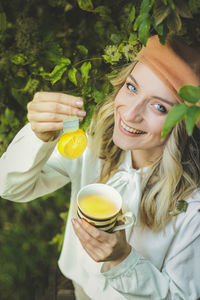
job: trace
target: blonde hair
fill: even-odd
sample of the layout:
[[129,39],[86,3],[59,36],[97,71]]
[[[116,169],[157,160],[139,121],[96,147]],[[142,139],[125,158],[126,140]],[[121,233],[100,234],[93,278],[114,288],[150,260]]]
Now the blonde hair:
[[[155,231],[165,227],[168,221],[172,218],[171,213],[176,208],[177,200],[186,199],[200,185],[200,130],[196,126],[192,136],[188,136],[185,127],[184,121],[175,126],[166,142],[162,156],[150,166],[141,179],[141,199],[139,213],[140,224],[143,228],[148,227]],[[123,85],[128,75],[130,74],[136,63],[135,62],[122,69],[116,77],[110,81],[114,88],[113,92],[104,103],[97,107],[96,112],[93,117],[88,133],[92,136],[91,143],[91,150],[95,157],[102,159],[102,167],[99,182],[106,183],[109,178],[116,172],[124,157],[124,151],[119,148],[114,144],[112,139],[114,124],[114,100],[118,92]]]

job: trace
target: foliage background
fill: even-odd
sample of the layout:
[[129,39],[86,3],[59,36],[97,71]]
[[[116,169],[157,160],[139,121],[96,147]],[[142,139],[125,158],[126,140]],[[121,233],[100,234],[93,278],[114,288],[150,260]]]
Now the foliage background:
[[[158,33],[163,44],[168,33],[174,33],[183,37],[188,44],[200,49],[200,27],[199,23],[200,13],[200,0],[150,0],[136,1],[110,0],[49,0],[13,0],[5,1],[1,0],[0,6],[0,156],[5,151],[9,143],[22,126],[27,122],[26,115],[26,106],[36,91],[62,91],[83,97],[87,116],[81,126],[86,129],[95,106],[99,102],[110,92],[109,75],[116,72],[120,66],[129,62],[146,41],[149,35]],[[67,217],[67,210],[69,203],[70,185],[56,192],[26,204],[17,204],[0,198],[0,294],[1,300],[9,300],[36,299],[38,294],[42,294],[47,286],[48,274],[58,258],[64,230],[64,221]]]

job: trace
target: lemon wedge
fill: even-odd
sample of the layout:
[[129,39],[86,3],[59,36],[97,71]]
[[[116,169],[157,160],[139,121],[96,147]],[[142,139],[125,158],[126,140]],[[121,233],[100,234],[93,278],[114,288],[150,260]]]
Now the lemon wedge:
[[88,142],[87,137],[85,133],[82,129],[78,129],[78,130],[71,132],[65,133],[60,139],[58,143],[58,150],[62,156],[63,156],[69,159],[75,159],[79,157],[84,151],[86,148]]

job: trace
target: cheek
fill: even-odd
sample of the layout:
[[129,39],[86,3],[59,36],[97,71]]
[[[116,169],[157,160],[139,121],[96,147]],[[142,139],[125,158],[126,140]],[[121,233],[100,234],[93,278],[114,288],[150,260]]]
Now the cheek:
[[120,116],[118,116],[118,115],[120,111],[121,111],[126,107],[126,103],[125,99],[126,99],[124,94],[122,90],[120,90],[117,95],[114,102],[114,114],[115,118]]
[[120,106],[121,106],[117,98],[116,97],[114,104],[114,117],[117,118]]
[[114,103],[116,107],[119,106],[123,105],[125,101],[124,100],[126,97],[126,95],[124,91],[124,90],[123,86],[119,91],[115,98],[115,99]]
[[164,124],[165,118],[164,116],[164,118],[160,118],[159,120],[157,119],[155,123],[155,118],[152,118],[152,121],[151,119],[147,120],[149,121],[149,129],[151,130],[149,130],[153,135],[157,135],[160,139],[162,130]]

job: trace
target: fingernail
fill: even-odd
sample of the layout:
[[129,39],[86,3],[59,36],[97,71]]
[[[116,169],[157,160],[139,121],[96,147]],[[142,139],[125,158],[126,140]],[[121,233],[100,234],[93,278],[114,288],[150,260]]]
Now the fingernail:
[[85,116],[86,114],[86,112],[81,110],[81,111],[78,112],[78,115],[81,116]]
[[83,106],[83,101],[79,100],[77,102],[76,100],[76,105],[80,107]]

